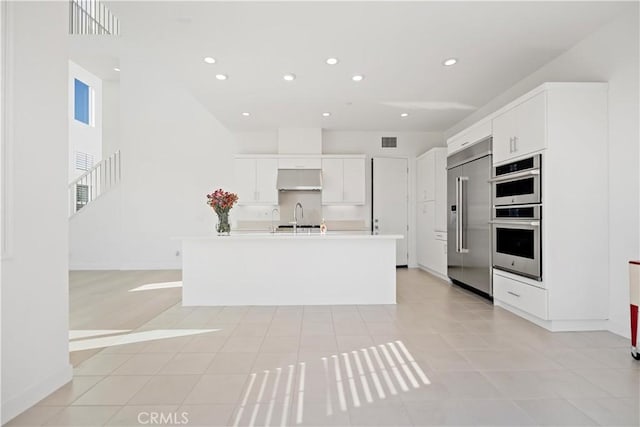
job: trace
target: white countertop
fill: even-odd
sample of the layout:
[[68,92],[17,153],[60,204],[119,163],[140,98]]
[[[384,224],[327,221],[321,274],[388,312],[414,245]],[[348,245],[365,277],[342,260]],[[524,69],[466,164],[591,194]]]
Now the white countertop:
[[382,235],[373,235],[367,231],[341,231],[329,232],[322,234],[317,231],[309,233],[305,230],[295,234],[291,232],[279,232],[275,233],[263,232],[239,231],[232,231],[230,235],[221,235],[213,234],[206,236],[183,237],[179,240],[206,240],[213,239],[254,240],[258,239],[267,240],[305,240],[309,239],[320,240],[335,240],[358,239],[404,239],[404,236],[392,234]]

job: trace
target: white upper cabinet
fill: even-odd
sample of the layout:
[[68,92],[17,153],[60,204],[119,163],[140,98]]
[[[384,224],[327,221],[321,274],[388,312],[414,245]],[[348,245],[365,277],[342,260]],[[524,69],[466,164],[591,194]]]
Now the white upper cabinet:
[[351,203],[361,205],[365,203],[365,163],[364,159],[343,159],[343,190],[344,192],[343,199],[345,203]]
[[282,157],[279,158],[277,167],[281,169],[321,169],[321,157]]
[[326,158],[322,160],[322,204],[335,203],[341,203],[343,200],[343,159],[331,158]]
[[277,176],[278,170],[278,166],[277,159],[256,159],[256,182],[257,200],[261,203],[278,204]]
[[493,163],[496,164],[544,149],[546,145],[546,115],[545,94],[544,91],[506,111],[493,119]]
[[261,204],[278,205],[278,192],[276,186],[277,181],[278,161],[276,158],[236,158],[234,162],[234,178],[235,187],[239,197],[238,203],[244,205]]
[[430,201],[435,199],[435,153],[432,149],[417,159],[417,197],[418,201]]
[[453,136],[447,140],[448,155],[466,148],[471,145],[492,135],[492,120],[486,120],[475,124],[461,132]]
[[243,158],[241,159],[235,159],[234,164],[234,181],[235,189],[238,195],[238,204],[244,204],[255,202],[256,194],[256,159],[251,159]]
[[355,158],[335,157],[327,157],[322,159],[322,175],[323,179],[322,196],[322,204],[340,204],[361,205],[365,203],[365,159],[362,157]]

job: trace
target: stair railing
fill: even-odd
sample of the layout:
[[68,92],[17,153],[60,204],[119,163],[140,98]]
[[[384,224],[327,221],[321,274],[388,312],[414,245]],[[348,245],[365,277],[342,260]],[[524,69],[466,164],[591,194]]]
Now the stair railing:
[[121,156],[119,150],[107,158],[101,161],[70,183],[68,187],[69,199],[69,216],[71,217],[87,205],[119,183],[121,179]]

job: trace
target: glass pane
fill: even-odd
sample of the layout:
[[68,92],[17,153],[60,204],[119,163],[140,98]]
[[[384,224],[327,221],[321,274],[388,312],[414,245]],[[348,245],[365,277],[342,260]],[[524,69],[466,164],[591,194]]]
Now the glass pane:
[[496,228],[497,252],[504,254],[517,256],[525,258],[534,259],[534,230],[500,228]]
[[496,197],[507,197],[511,196],[533,194],[534,192],[534,178],[533,177],[511,181],[504,182],[496,184]]
[[74,79],[74,118],[79,121],[88,125],[90,124],[90,89],[88,85],[78,79]]

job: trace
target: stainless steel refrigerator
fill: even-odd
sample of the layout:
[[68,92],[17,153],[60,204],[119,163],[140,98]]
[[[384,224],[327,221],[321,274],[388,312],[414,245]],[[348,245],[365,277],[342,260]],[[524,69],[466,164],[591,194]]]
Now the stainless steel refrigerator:
[[492,157],[491,153],[492,141],[490,137],[448,157],[447,166],[448,249],[448,276],[454,283],[468,287],[487,296],[492,297],[491,262],[491,231],[490,227],[491,213],[491,186],[489,182],[491,177]]

